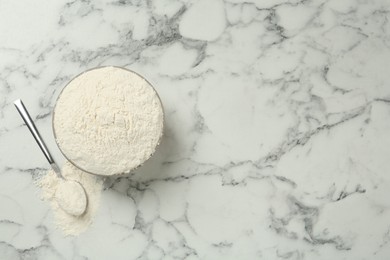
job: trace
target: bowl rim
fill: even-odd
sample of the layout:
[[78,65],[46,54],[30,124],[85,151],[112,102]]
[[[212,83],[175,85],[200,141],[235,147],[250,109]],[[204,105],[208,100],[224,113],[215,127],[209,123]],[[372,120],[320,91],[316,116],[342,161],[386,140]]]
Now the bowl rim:
[[[159,147],[163,136],[165,131],[165,113],[162,101],[158,93],[151,82],[139,73],[130,69],[123,67],[111,65],[107,65],[105,66],[100,66],[91,68],[87,70],[83,71],[75,76],[69,81],[66,84],[62,89],[57,97],[53,108],[52,119],[52,129],[54,137],[55,142],[61,153],[65,158],[69,162],[74,166],[79,169],[85,172],[96,176],[105,177],[120,176],[128,174],[144,165],[156,152],[158,147]],[[137,166],[125,172],[110,174],[108,175],[96,173],[86,170],[78,165],[72,160],[68,158],[68,157],[62,149],[58,141],[57,136],[55,129],[55,117],[58,101],[66,88],[72,81],[86,73],[95,70],[102,69],[105,68],[114,68],[124,70],[128,72],[133,73],[137,75],[146,81],[152,89],[158,98],[162,112],[162,129],[157,143],[152,153],[141,163]]]

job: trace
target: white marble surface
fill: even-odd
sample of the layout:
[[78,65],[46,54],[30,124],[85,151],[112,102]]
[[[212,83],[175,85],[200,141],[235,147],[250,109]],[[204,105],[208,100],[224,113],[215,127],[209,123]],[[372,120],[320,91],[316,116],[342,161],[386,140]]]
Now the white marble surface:
[[[390,259],[390,1],[338,0],[272,0],[130,1],[23,1],[1,0],[0,8],[0,259],[306,259]],[[123,66],[141,73],[153,83],[160,94],[166,110],[166,133],[159,151],[151,161],[132,176],[111,181],[111,185],[102,194],[101,207],[91,228],[78,237],[65,237],[53,226],[53,216],[47,203],[38,199],[38,188],[32,183],[48,166],[12,105],[13,99],[23,98],[57,159],[62,160],[51,133],[51,113],[56,97],[68,80],[84,70],[101,65]]]

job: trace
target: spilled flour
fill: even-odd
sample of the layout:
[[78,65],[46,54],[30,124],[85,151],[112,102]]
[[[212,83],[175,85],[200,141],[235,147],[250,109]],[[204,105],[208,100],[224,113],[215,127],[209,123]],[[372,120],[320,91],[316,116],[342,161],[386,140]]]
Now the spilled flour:
[[[61,171],[65,179],[77,181],[82,185],[86,193],[88,202],[85,213],[79,217],[73,216],[65,212],[59,205],[55,197],[56,192],[62,180],[58,178],[56,174],[53,170],[49,170],[45,176],[38,183],[42,190],[42,198],[45,200],[50,202],[54,215],[57,227],[62,230],[65,235],[78,235],[87,229],[92,222],[98,208],[99,207],[100,195],[103,185],[102,179],[96,176],[84,172],[77,168],[69,162],[66,162],[62,168]],[[73,194],[69,194],[69,202],[78,198],[71,195]]]

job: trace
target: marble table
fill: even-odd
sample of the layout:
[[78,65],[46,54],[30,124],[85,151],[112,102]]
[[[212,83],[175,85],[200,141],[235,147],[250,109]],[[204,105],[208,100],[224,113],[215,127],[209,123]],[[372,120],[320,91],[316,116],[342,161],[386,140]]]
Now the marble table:
[[[3,0],[0,4],[0,259],[295,259],[390,259],[390,1],[320,0],[263,0],[139,1],[135,0],[95,1],[17,1]],[[106,180],[99,210],[91,227],[78,237],[66,237],[53,225],[53,215],[48,204],[39,198],[39,189],[33,182],[48,169],[48,165],[11,103],[22,97],[58,161],[64,162],[54,142],[51,127],[51,115],[57,95],[70,79],[84,70],[103,65],[121,66],[137,71],[152,82],[160,95],[166,111],[166,126],[164,139],[154,158],[130,176]]]

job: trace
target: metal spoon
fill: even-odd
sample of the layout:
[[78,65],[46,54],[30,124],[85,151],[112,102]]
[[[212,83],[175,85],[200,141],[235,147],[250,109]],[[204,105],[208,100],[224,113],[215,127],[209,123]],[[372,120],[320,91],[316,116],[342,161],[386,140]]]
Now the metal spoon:
[[[75,216],[80,216],[85,212],[87,205],[87,196],[85,191],[83,187],[79,182],[70,180],[66,180],[61,173],[60,169],[55,162],[43,140],[40,135],[36,127],[23,103],[21,99],[13,101],[16,108],[26,124],[37,143],[44,155],[54,171],[61,180],[59,187],[57,188],[56,197],[58,203],[61,208],[68,213]],[[63,197],[69,192],[76,193],[76,198],[81,198],[77,201],[70,201],[67,197]]]

